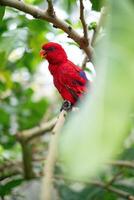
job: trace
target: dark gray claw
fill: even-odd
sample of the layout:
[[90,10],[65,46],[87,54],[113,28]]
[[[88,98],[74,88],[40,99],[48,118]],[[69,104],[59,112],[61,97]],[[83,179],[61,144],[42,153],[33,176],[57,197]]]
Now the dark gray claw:
[[72,105],[70,101],[64,100],[64,101],[60,110],[60,111],[65,110],[66,111],[70,111],[72,109]]

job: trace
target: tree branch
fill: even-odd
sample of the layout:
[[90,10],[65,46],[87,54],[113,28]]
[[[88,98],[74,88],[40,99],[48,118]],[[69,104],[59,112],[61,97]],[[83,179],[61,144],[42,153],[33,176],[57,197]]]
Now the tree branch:
[[108,181],[107,185],[106,183],[107,186],[112,185],[115,181],[120,180],[118,179],[122,177],[122,172],[119,172],[114,175],[113,176],[110,181]]
[[[101,9],[101,13],[99,21],[97,25],[96,29],[94,29],[93,35],[91,41],[91,46],[94,47],[96,39],[101,28],[104,23],[105,17],[107,13],[106,8],[104,7]],[[86,63],[90,61],[86,55],[85,57],[82,64],[82,69],[84,70],[86,67]],[[81,1],[83,0],[79,0]]]
[[42,189],[41,200],[51,200],[51,197],[53,189],[53,177],[54,169],[57,157],[57,147],[58,145],[60,132],[63,125],[65,121],[65,117],[67,113],[65,110],[62,110],[62,112],[60,114],[56,124],[52,132],[51,139],[50,139],[48,155],[46,161],[44,171],[44,175],[45,175],[43,179]]
[[47,132],[51,131],[55,124],[57,120],[57,118],[54,118],[49,121],[44,123],[44,122],[40,124],[40,125],[30,129],[22,131],[17,133],[17,136],[18,140],[22,140],[19,138],[25,138],[25,142],[26,140],[27,142],[46,133]]
[[129,193],[124,191],[120,189],[114,188],[116,187],[111,186],[99,181],[90,181],[92,182],[88,182],[90,183],[88,184],[95,185],[102,188],[106,190],[114,193],[121,197],[122,197],[129,200],[134,200],[134,196]]
[[69,180],[75,182],[80,182],[88,185],[91,184],[89,185],[94,185],[104,189],[105,190],[109,191],[118,195],[119,196],[124,198],[128,200],[134,200],[134,196],[129,193],[124,191],[120,189],[118,189],[108,184],[101,181],[96,180],[92,181],[85,181],[72,179],[68,177],[65,177],[60,175],[56,175],[55,178],[61,179],[69,181]]
[[120,160],[116,160],[114,161],[110,161],[107,163],[114,166],[125,167],[126,167],[134,169],[134,161],[130,161]]
[[35,138],[40,136],[49,131],[51,131],[57,120],[58,119],[54,118],[53,119],[45,123],[41,123],[40,125],[30,129],[19,132],[16,135],[16,137],[21,146],[22,150],[23,166],[24,176],[26,179],[30,179],[34,177],[35,176],[33,171],[32,160],[32,150],[31,143],[28,142]]
[[84,70],[86,67],[87,62],[89,62],[89,60],[87,56],[85,56],[83,60],[81,68]]
[[86,47],[87,46],[89,45],[88,32],[87,26],[84,16],[84,9],[83,0],[80,0],[80,19],[82,24],[84,37]]
[[52,0],[47,0],[48,4],[48,8],[47,11],[50,16],[54,17],[55,15],[55,13],[53,5]]
[[15,172],[11,172],[7,174],[0,176],[0,181],[2,181],[8,178],[11,178],[13,176],[20,175],[22,173],[19,171],[13,171]]
[[86,54],[91,61],[92,55],[92,48],[86,45],[85,46],[85,42],[81,36],[71,27],[65,22],[60,19],[55,15],[54,17],[50,16],[48,12],[33,6],[27,4],[22,1],[16,0],[0,0],[0,5],[5,6],[7,6],[12,7],[24,12],[25,13],[29,14],[36,18],[45,20],[51,23],[56,27],[61,29],[62,30],[69,35],[67,36],[69,37],[75,41],[80,47],[82,49],[83,49]]
[[22,150],[23,167],[23,170],[24,178],[28,180],[34,178],[35,176],[33,168],[32,159],[32,148],[31,144],[25,141],[26,140],[21,140],[20,142]]

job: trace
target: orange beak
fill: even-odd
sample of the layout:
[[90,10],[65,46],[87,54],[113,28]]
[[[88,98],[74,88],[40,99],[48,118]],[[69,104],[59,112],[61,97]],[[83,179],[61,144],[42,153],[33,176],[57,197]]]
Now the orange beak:
[[40,53],[41,58],[46,58],[47,52],[45,50],[41,50]]

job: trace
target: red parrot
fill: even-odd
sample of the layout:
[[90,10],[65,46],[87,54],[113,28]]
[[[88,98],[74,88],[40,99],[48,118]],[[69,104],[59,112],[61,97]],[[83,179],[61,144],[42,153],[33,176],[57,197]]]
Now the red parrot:
[[43,44],[42,49],[40,52],[41,57],[47,59],[49,63],[49,70],[53,77],[53,81],[55,86],[58,90],[65,102],[70,102],[71,106],[73,106],[81,97],[86,91],[87,90],[87,86],[88,80],[85,73],[81,68],[77,66],[69,60],[68,61],[67,55],[65,51],[60,44],[52,42],[48,42],[50,43]]

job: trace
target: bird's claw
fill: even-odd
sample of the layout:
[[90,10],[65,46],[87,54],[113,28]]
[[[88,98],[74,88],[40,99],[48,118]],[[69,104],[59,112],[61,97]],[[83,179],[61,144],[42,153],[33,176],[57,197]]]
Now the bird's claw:
[[65,100],[63,103],[61,108],[60,111],[65,110],[66,111],[70,111],[72,109],[72,105],[70,101]]

